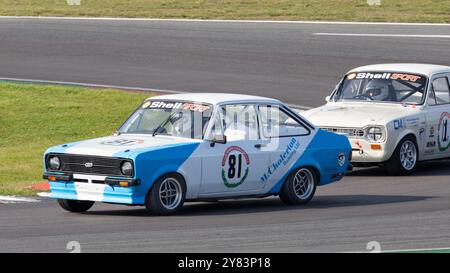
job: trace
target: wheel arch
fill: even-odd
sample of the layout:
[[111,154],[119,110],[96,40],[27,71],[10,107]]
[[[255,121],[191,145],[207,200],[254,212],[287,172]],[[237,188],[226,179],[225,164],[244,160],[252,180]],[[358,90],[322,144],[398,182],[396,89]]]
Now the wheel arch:
[[400,143],[407,137],[410,136],[414,139],[419,156],[420,158],[420,151],[421,151],[419,143],[418,144],[419,139],[417,135],[413,130],[409,129],[407,130],[405,130],[398,134],[398,135],[395,140],[395,142],[390,145],[392,145],[390,149],[386,149],[386,153],[387,153],[386,157],[388,158],[385,162],[389,161],[395,153],[395,151]]
[[282,184],[280,189],[284,187],[285,184],[291,175],[292,175],[300,169],[305,168],[310,169],[313,173],[314,174],[316,179],[317,179],[317,186],[321,185],[320,184],[321,174],[318,168],[315,166],[311,164],[307,164],[299,166],[298,166],[290,171],[286,178],[284,179],[283,184]]
[[[407,175],[412,173],[416,167],[418,162],[420,158],[419,147],[416,136],[413,134],[407,134],[401,138],[399,142],[396,146],[393,152],[388,161],[385,162],[384,165],[387,169],[388,173],[392,174],[393,175]],[[396,156],[400,156],[400,152],[401,146],[400,148],[401,143],[405,142],[407,140],[413,142],[414,145],[416,149],[416,158],[415,165],[414,165],[410,168],[406,169],[406,167],[402,166],[401,159]]]
[[417,151],[420,156],[420,147],[418,142],[418,138],[414,132],[412,131],[405,131],[405,132],[401,134],[398,138],[396,142],[393,150],[390,156],[390,158],[393,156],[394,152],[398,147],[398,146],[404,139],[408,137],[412,137],[416,145]]
[[175,171],[168,171],[168,172],[161,174],[152,182],[151,186],[147,189],[146,190],[146,197],[153,188],[156,183],[156,182],[165,177],[170,176],[178,176],[184,184],[187,190],[187,185],[185,177],[180,173]]

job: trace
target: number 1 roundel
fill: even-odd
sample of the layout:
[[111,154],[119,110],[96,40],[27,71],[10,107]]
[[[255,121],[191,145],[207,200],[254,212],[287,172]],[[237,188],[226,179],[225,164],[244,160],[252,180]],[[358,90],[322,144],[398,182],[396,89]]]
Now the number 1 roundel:
[[446,112],[443,112],[440,118],[438,130],[438,146],[440,151],[445,151],[450,148],[450,114]]
[[226,187],[230,188],[234,188],[240,185],[244,182],[248,175],[250,162],[248,154],[241,147],[235,146],[231,146],[226,149],[221,163],[222,167],[222,178],[224,183]]

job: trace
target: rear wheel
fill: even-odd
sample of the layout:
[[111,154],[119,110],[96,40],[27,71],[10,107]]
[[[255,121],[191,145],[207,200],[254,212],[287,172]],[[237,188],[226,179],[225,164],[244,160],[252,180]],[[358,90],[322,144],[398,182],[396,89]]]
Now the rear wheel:
[[185,199],[186,190],[186,186],[184,180],[180,175],[174,174],[170,174],[162,177],[157,180],[150,191],[147,196],[145,205],[148,211],[158,215],[170,215],[174,214],[183,206]]
[[71,212],[77,213],[81,212],[85,212],[91,208],[94,204],[96,202],[92,201],[84,201],[74,200],[62,199],[58,199],[58,204],[65,210]]
[[301,168],[291,173],[280,192],[279,196],[281,200],[285,203],[289,205],[295,205],[306,204],[310,202],[314,195],[316,190],[318,180],[317,176],[313,170],[309,168]]
[[394,175],[407,175],[412,173],[415,169],[417,164],[418,158],[418,150],[417,145],[415,140],[412,136],[408,136],[403,139],[400,142],[393,154],[390,160],[386,163],[386,167],[389,174]]

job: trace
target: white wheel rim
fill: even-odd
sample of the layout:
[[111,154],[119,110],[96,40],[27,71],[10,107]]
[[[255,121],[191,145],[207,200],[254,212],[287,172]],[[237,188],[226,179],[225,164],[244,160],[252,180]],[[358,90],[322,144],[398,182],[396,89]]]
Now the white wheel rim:
[[296,196],[300,199],[305,200],[303,199],[308,199],[312,193],[314,188],[314,176],[310,170],[306,169],[301,169],[299,170],[298,170],[294,177],[294,181],[293,185]]
[[159,189],[159,196],[160,202],[165,209],[171,210],[175,209],[180,203],[182,199],[182,189],[180,184],[179,181],[174,178],[167,178],[162,181],[162,182]]
[[402,144],[402,145],[400,149],[400,161],[403,168],[408,171],[412,170],[415,166],[417,161],[417,150],[415,145],[412,141],[408,140]]

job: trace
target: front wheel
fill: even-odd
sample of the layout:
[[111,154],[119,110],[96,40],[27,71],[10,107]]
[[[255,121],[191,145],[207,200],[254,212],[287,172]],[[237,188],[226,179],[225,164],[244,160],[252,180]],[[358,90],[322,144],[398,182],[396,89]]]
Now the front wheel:
[[318,180],[317,176],[313,170],[309,168],[301,168],[291,173],[280,192],[279,197],[285,204],[292,205],[308,204],[314,195],[316,190]]
[[414,138],[409,135],[402,140],[396,148],[390,160],[386,163],[386,167],[389,174],[394,175],[408,175],[412,173],[415,169],[417,164],[418,158],[418,150],[417,145]]
[[76,213],[85,212],[91,208],[94,204],[96,202],[92,201],[83,201],[75,200],[61,199],[57,199],[58,203],[63,209],[67,211]]
[[145,205],[147,210],[155,214],[160,215],[171,215],[176,213],[183,205],[185,200],[186,190],[186,186],[183,178],[176,174],[170,174],[162,177],[157,180],[150,191],[147,196]]

